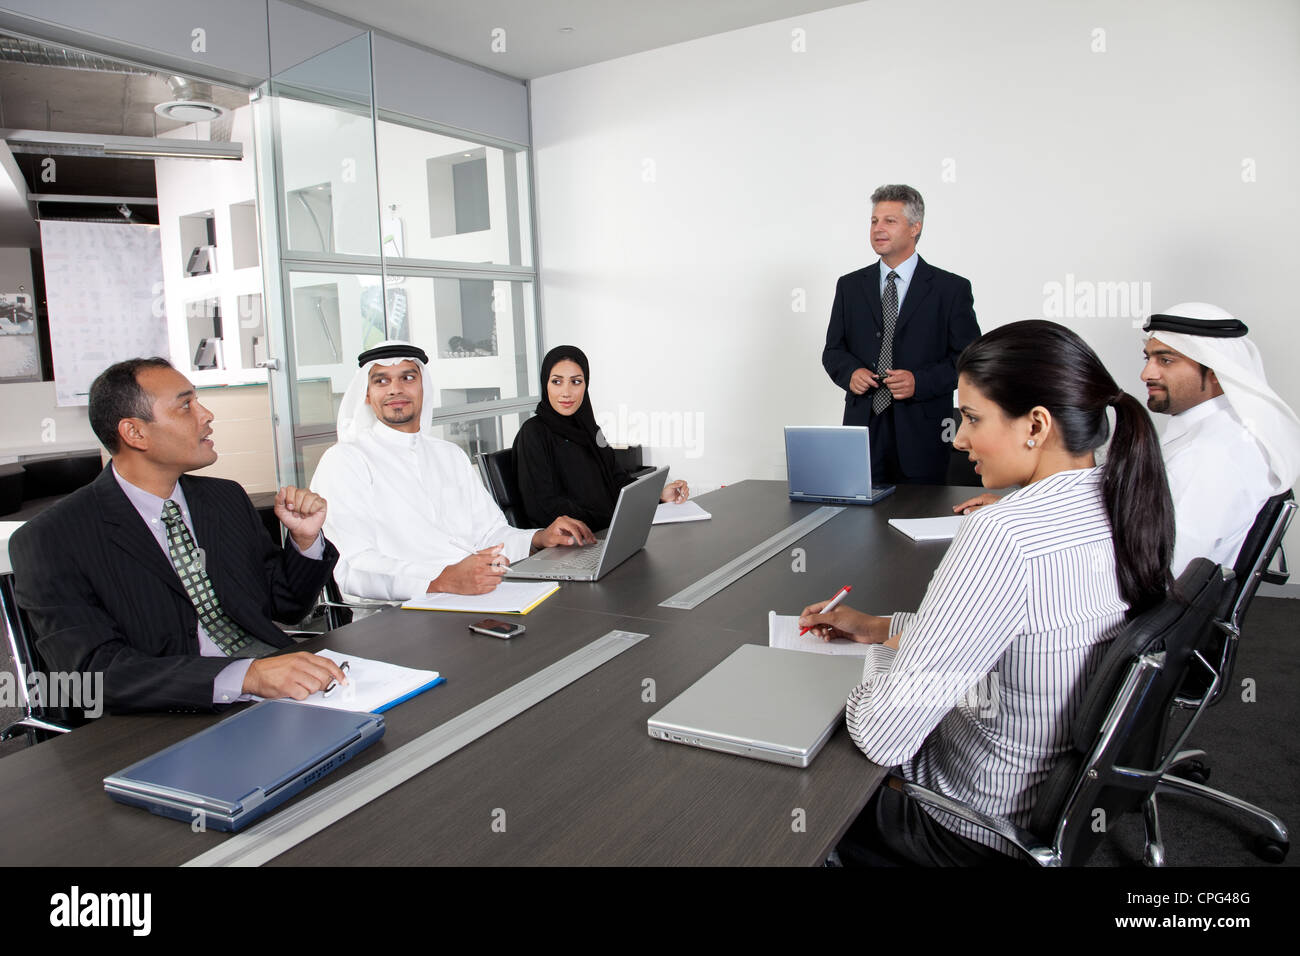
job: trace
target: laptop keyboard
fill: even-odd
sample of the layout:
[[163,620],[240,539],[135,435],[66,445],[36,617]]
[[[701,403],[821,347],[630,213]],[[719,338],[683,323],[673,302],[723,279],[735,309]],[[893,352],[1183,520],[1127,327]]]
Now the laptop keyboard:
[[581,554],[576,554],[560,563],[563,568],[576,570],[594,571],[598,566],[603,555],[604,548],[593,548]]

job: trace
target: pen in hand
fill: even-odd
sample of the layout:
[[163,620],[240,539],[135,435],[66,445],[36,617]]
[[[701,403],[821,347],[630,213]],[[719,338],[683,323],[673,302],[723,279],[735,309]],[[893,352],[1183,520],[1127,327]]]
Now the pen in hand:
[[[828,613],[836,608],[843,600],[851,590],[851,586],[845,586],[825,605],[819,613],[824,614]],[[805,627],[800,630],[799,635],[801,637],[811,630],[811,627]]]
[[[322,693],[322,698],[327,698],[338,686],[338,680],[331,680],[329,684]],[[345,660],[339,666],[340,670],[346,675],[350,672],[350,662]]]

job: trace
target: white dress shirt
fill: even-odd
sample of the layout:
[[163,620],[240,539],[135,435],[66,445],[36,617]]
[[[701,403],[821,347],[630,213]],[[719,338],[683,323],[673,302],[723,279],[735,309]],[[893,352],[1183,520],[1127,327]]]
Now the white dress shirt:
[[1171,571],[1176,579],[1194,558],[1203,556],[1231,568],[1256,517],[1277,484],[1270,471],[1263,449],[1243,424],[1225,396],[1217,396],[1173,416],[1162,438],[1162,449],[1176,517],[1176,539]]
[[912,255],[897,266],[892,268],[880,260],[880,291],[883,302],[883,297],[890,271],[896,272],[895,286],[898,296],[899,309],[901,314],[903,303],[919,261],[919,254],[914,251]]
[[[864,663],[864,681],[849,698],[846,720],[855,743],[877,764],[900,767],[902,776],[993,815],[1027,826],[1039,785],[1071,745],[1070,734],[1089,679],[1099,665],[1109,643],[1124,626],[1127,605],[1119,592],[1112,535],[1102,499],[1100,468],[1060,472],[1034,483],[967,517],[935,574],[917,613],[894,613],[889,633],[901,635],[899,650],[873,644]],[[1007,853],[1016,852],[1007,841],[934,808],[923,809],[948,830]],[[966,691],[983,681],[983,695],[966,696]]]
[[425,594],[429,584],[446,568],[478,550],[504,542],[504,555],[513,562],[529,555],[534,531],[511,528],[481,481],[462,448],[426,434],[401,432],[377,420],[353,442],[342,442],[325,451],[310,486],[328,502],[324,532],[341,554],[334,573],[343,593],[368,599],[407,600]]

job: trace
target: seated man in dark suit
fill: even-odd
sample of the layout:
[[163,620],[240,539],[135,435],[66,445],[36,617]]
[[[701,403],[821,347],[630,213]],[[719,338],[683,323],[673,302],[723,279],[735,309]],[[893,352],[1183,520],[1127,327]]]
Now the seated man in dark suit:
[[953,396],[957,383],[956,360],[966,346],[979,337],[970,281],[929,265],[915,251],[923,227],[924,203],[918,191],[907,185],[885,185],[873,192],[870,241],[881,261],[838,279],[822,360],[831,379],[846,392],[843,424],[870,427],[873,482],[946,483],[951,436],[956,430]]
[[327,502],[307,490],[286,486],[276,495],[275,514],[291,534],[293,546],[282,549],[271,540],[243,489],[236,482],[184,474],[212,464],[218,458],[210,437],[213,415],[199,403],[192,384],[163,358],[129,360],[109,367],[91,384],[89,421],[114,460],[96,479],[23,526],[10,540],[18,602],[30,614],[38,652],[50,671],[103,673],[104,705],[111,711],[212,709],[247,695],[302,698],[345,676],[330,659],[306,653],[269,656],[293,643],[272,621],[297,622],[308,612],[338,557],[321,533]]

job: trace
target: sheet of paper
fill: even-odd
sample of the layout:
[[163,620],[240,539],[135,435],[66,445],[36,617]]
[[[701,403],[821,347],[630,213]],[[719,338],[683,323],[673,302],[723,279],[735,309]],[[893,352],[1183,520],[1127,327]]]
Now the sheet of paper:
[[432,593],[402,604],[404,609],[455,611],[464,611],[476,613],[525,614],[559,589],[559,584],[549,581],[503,581],[491,593],[480,595],[466,595],[443,593]]
[[916,541],[934,541],[951,540],[958,531],[965,516],[961,515],[916,519],[889,519],[889,525]]
[[338,686],[326,696],[321,690],[312,694],[300,703],[342,710],[375,713],[380,712],[440,679],[437,671],[419,670],[329,650],[322,650],[315,653],[333,660],[337,664],[348,663],[348,684]]
[[811,632],[799,637],[798,615],[791,616],[777,615],[775,611],[769,611],[769,646],[786,649],[833,655],[866,656],[870,645],[844,640],[824,641]]
[[707,520],[713,517],[692,500],[680,503],[664,502],[658,505],[652,524],[656,525],[674,523]]

